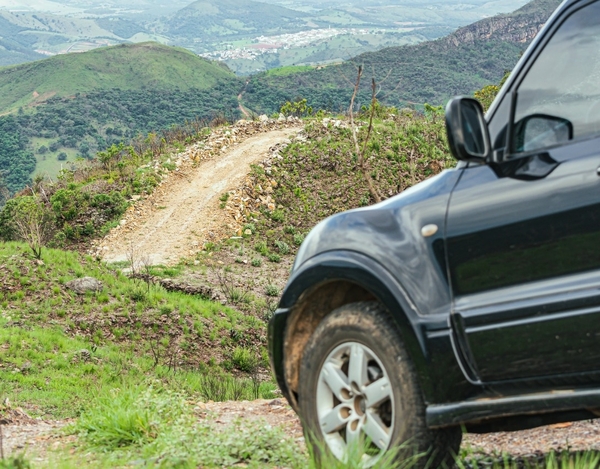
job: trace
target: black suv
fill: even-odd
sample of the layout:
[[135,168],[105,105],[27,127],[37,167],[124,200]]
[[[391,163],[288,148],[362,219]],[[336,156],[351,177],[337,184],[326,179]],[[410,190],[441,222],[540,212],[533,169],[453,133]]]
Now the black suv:
[[462,425],[471,433],[522,429],[558,422],[600,417],[600,0],[566,0],[556,11],[523,56],[485,117],[477,100],[456,97],[448,104],[446,115],[450,149],[459,162],[455,167],[375,206],[338,214],[320,223],[303,242],[279,307],[269,325],[269,343],[272,365],[282,391],[302,419],[306,431],[332,454],[342,459],[350,442],[367,441],[372,446],[364,457],[367,466],[375,464],[383,452],[407,440],[419,450],[436,449],[438,463],[460,448]]

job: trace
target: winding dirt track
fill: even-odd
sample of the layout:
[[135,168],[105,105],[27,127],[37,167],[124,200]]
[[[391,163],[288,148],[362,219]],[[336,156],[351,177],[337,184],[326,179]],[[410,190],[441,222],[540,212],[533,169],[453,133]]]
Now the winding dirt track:
[[200,248],[205,240],[210,240],[223,226],[223,215],[219,208],[219,197],[228,190],[235,188],[250,173],[250,165],[261,161],[273,145],[289,141],[289,137],[297,134],[300,128],[288,128],[281,130],[273,130],[247,138],[217,158],[203,162],[196,166],[171,176],[167,184],[161,186],[150,199],[137,204],[133,208],[136,217],[126,217],[124,225],[112,231],[103,241],[100,247],[103,259],[109,262],[126,261],[132,245],[138,259],[143,256],[153,264],[173,264],[183,257],[188,257]]

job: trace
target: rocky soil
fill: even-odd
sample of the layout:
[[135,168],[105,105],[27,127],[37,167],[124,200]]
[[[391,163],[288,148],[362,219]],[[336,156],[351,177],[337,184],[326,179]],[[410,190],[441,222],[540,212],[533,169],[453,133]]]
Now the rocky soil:
[[[218,198],[243,184],[244,179],[250,171],[250,165],[257,163],[276,153],[280,145],[287,143],[303,129],[295,118],[272,120],[265,117],[257,121],[238,121],[235,125],[215,130],[207,140],[191,146],[168,162],[176,167],[150,197],[138,200],[132,205],[119,226],[112,230],[105,238],[94,245],[90,253],[110,262],[131,260],[132,256],[139,261],[168,265],[177,263],[181,258],[192,257],[208,243],[214,243],[228,237],[241,234],[245,200],[238,200],[237,207],[229,204],[224,217]],[[269,205],[269,201],[265,199],[264,204]]]

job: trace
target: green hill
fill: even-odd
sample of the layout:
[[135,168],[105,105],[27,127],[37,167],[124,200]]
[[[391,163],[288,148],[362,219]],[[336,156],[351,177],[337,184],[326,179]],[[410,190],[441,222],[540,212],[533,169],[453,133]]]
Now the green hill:
[[323,108],[339,111],[348,107],[358,65],[363,65],[365,71],[362,90],[359,96],[359,105],[368,102],[370,95],[370,78],[374,75],[382,90],[378,98],[387,105],[402,106],[409,104],[442,104],[453,95],[470,94],[488,84],[498,82],[507,70],[512,69],[522,52],[561,0],[534,0],[513,13],[488,18],[458,30],[445,38],[416,45],[387,48],[377,52],[365,53],[339,65],[317,68],[283,76],[267,72],[253,76],[247,87],[245,95],[245,105],[257,112],[275,112],[286,101],[304,97],[316,109]]
[[0,118],[0,174],[10,192],[14,193],[30,182],[33,172],[55,176],[61,168],[68,167],[79,157],[90,158],[113,144],[152,132],[157,132],[188,121],[211,119],[219,115],[234,119],[239,116],[237,96],[243,86],[242,82],[224,66],[211,62],[183,49],[164,46],[154,42],[101,48],[86,53],[62,55],[36,62],[0,69],[0,113],[5,113]]
[[22,106],[41,103],[52,97],[65,97],[102,90],[118,89],[123,90],[172,90],[209,89],[221,81],[233,78],[233,74],[217,64],[208,61],[184,49],[170,47],[154,43],[142,43],[133,45],[121,45],[97,49],[85,53],[60,55],[39,61],[0,69],[0,112],[10,111]]

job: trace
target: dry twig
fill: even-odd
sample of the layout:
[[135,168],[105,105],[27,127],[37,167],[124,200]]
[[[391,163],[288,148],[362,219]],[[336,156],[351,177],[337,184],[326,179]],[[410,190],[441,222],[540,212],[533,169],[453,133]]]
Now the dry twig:
[[372,94],[370,114],[368,131],[364,143],[363,149],[361,150],[358,140],[357,133],[357,127],[354,122],[354,111],[353,111],[355,99],[358,93],[359,88],[362,75],[362,66],[359,66],[358,70],[356,83],[355,83],[350,105],[349,112],[353,140],[357,157],[357,164],[366,180],[371,195],[376,202],[380,202],[382,198],[374,184],[365,160],[365,154],[368,142],[371,136],[376,102],[376,83],[374,77],[372,80]]

